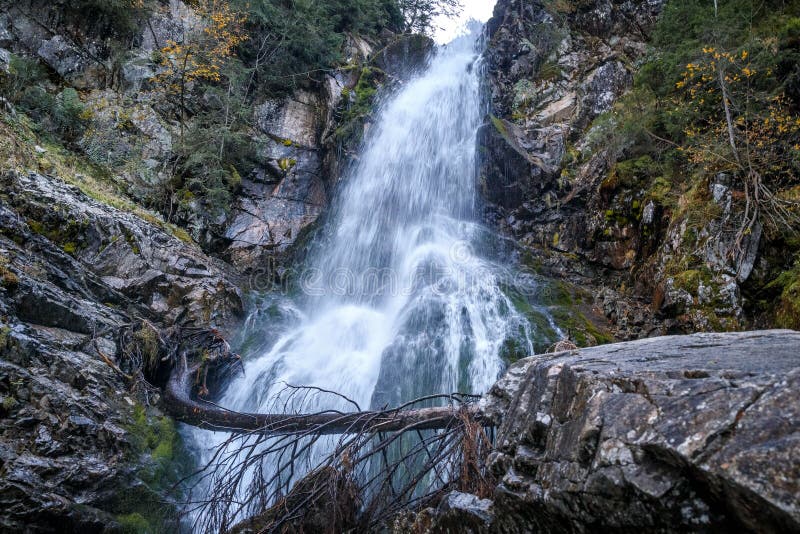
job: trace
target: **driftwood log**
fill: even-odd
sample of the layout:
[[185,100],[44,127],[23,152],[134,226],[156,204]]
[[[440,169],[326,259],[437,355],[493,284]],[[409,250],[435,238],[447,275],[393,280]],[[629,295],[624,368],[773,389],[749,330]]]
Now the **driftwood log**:
[[217,431],[238,432],[260,432],[266,434],[312,433],[318,435],[352,434],[366,432],[384,432],[441,429],[453,426],[466,409],[471,419],[483,423],[487,422],[476,404],[469,404],[458,407],[435,407],[405,410],[367,411],[346,413],[337,411],[329,411],[312,414],[274,414],[244,413],[228,410],[213,403],[196,398],[194,394],[194,381],[201,364],[189,365],[186,356],[182,354],[172,372],[165,391],[166,407],[170,414],[179,421],[198,427]]

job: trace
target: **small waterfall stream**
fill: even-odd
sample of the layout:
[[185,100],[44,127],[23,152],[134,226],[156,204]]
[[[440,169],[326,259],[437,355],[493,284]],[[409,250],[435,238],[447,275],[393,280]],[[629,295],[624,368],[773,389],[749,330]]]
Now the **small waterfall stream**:
[[[301,294],[282,306],[283,327],[265,351],[247,358],[244,374],[233,380],[219,403],[230,409],[251,412],[275,412],[275,402],[287,384],[317,387],[341,393],[365,408],[391,406],[425,395],[451,392],[484,393],[498,377],[505,365],[500,351],[509,338],[530,355],[533,351],[529,324],[503,290],[502,267],[484,253],[497,238],[477,222],[476,133],[486,114],[481,101],[480,60],[475,35],[462,37],[437,51],[426,69],[383,103],[367,136],[359,161],[345,178],[333,204],[325,231],[318,237],[301,279]],[[206,458],[224,436],[193,430],[193,440]],[[302,407],[306,410],[338,409],[352,412],[352,405],[326,396],[317,403]]]

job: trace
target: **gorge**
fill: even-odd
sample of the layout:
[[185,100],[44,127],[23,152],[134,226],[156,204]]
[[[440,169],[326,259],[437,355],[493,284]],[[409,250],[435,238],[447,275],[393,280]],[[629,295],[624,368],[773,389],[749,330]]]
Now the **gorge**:
[[0,3],[1,170],[0,221],[0,529],[36,532],[346,532],[589,532],[598,530],[787,532],[800,529],[800,381],[800,309],[798,305],[797,170],[800,11],[792,1],[759,8],[748,0],[720,5],[674,0],[560,2],[498,0],[492,19],[446,46],[435,46],[408,17],[411,2],[341,1],[326,3],[144,1],[74,6],[27,0]]

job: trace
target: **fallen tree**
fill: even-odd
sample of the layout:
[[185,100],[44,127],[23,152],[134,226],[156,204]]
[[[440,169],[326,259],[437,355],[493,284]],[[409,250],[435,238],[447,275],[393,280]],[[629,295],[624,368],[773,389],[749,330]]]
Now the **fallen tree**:
[[[404,512],[434,506],[448,493],[455,490],[485,496],[490,495],[495,483],[486,469],[488,455],[492,448],[492,433],[470,416],[475,405],[458,403],[459,396],[441,395],[410,403],[401,409],[343,415],[344,420],[359,414],[356,423],[333,435],[326,429],[341,428],[336,420],[327,428],[310,424],[304,428],[293,420],[286,424],[271,422],[276,432],[265,432],[263,428],[248,432],[233,432],[224,443],[215,447],[213,457],[189,479],[195,496],[188,498],[187,513],[194,518],[193,530],[201,532],[370,532],[382,529]],[[412,414],[427,413],[427,408],[414,409],[415,404],[433,401],[451,402],[447,416],[434,419],[442,427],[423,429],[434,424],[420,415],[402,427],[398,426],[405,409]],[[296,388],[316,395],[337,394],[310,388]],[[310,416],[297,416],[307,421]]]
[[[486,459],[492,448],[492,434],[475,396],[456,394],[426,396],[397,407],[365,411],[354,401],[338,393],[314,387],[288,385],[275,399],[275,413],[243,413],[229,410],[203,398],[216,389],[234,372],[241,372],[241,361],[218,331],[203,329],[182,329],[166,344],[171,370],[164,386],[164,409],[177,420],[196,427],[230,434],[201,468],[178,485],[189,490],[186,513],[194,518],[193,531],[211,532],[369,531],[389,523],[404,511],[437,503],[448,491],[458,490],[487,496],[493,486],[486,469]],[[352,405],[353,411],[328,410],[309,414],[308,405]],[[330,395],[332,402],[306,402]]]
[[[377,432],[391,432],[405,429],[424,430],[449,428],[460,416],[463,410],[467,411],[470,417],[480,422],[483,418],[476,404],[462,404],[463,397],[459,398],[459,409],[450,406],[409,409],[409,405],[383,410],[344,412],[333,410],[310,414],[275,414],[243,413],[230,410],[208,401],[197,398],[195,394],[199,377],[204,377],[208,371],[208,357],[190,363],[188,351],[182,350],[173,369],[165,389],[165,407],[173,418],[190,425],[210,430],[234,432],[260,432],[266,434],[283,434],[310,431],[320,435],[351,434],[368,431]],[[212,338],[204,350],[207,355],[210,350],[218,353],[214,360],[216,366],[224,366],[239,357],[232,353],[222,338]],[[202,379],[201,389],[205,389],[205,380]],[[416,399],[415,404],[427,399]]]

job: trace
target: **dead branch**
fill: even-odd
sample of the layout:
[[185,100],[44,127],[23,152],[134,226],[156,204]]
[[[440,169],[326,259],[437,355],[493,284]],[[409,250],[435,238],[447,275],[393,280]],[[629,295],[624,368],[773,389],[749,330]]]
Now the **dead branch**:
[[[485,467],[492,442],[484,427],[470,415],[476,411],[459,396],[440,395],[414,401],[403,407],[412,412],[422,411],[415,406],[436,401],[450,404],[444,409],[453,415],[442,428],[422,430],[413,422],[394,431],[384,431],[385,422],[404,410],[362,412],[359,419],[337,436],[325,436],[316,429],[292,431],[294,423],[269,436],[260,431],[232,434],[215,452],[205,467],[191,477],[194,491],[203,498],[189,501],[189,511],[194,517],[193,530],[204,532],[314,532],[373,531],[388,523],[402,511],[434,505],[448,491],[459,490],[486,496],[494,485]],[[311,389],[313,395],[324,394]]]
[[[407,428],[420,430],[441,429],[452,425],[458,419],[458,412],[449,407],[434,407],[411,410],[396,409],[385,411],[369,411],[346,413],[333,410],[314,414],[268,414],[242,413],[226,409],[209,402],[193,398],[194,380],[201,365],[188,366],[186,355],[182,355],[168,382],[165,392],[165,407],[175,419],[196,427],[219,431],[240,432],[258,432],[266,434],[284,434],[311,431],[320,435],[330,435],[368,431],[392,432]],[[469,406],[470,415],[480,421],[483,417],[476,406]]]
[[[445,493],[456,489],[482,495],[491,487],[485,466],[492,442],[484,427],[491,426],[475,402],[476,396],[454,394],[426,396],[397,407],[363,411],[354,400],[324,388],[288,385],[274,397],[268,413],[238,413],[202,398],[206,377],[241,366],[241,361],[217,331],[187,328],[179,334],[180,344],[174,351],[175,363],[164,391],[164,406],[175,419],[200,428],[226,432],[229,436],[212,451],[204,466],[179,484],[184,489],[189,484],[185,513],[193,518],[193,532],[322,532],[371,531],[385,524],[402,511],[435,504]],[[350,413],[333,409],[309,413],[312,405],[350,406]],[[329,396],[332,402],[320,402],[321,396]]]

